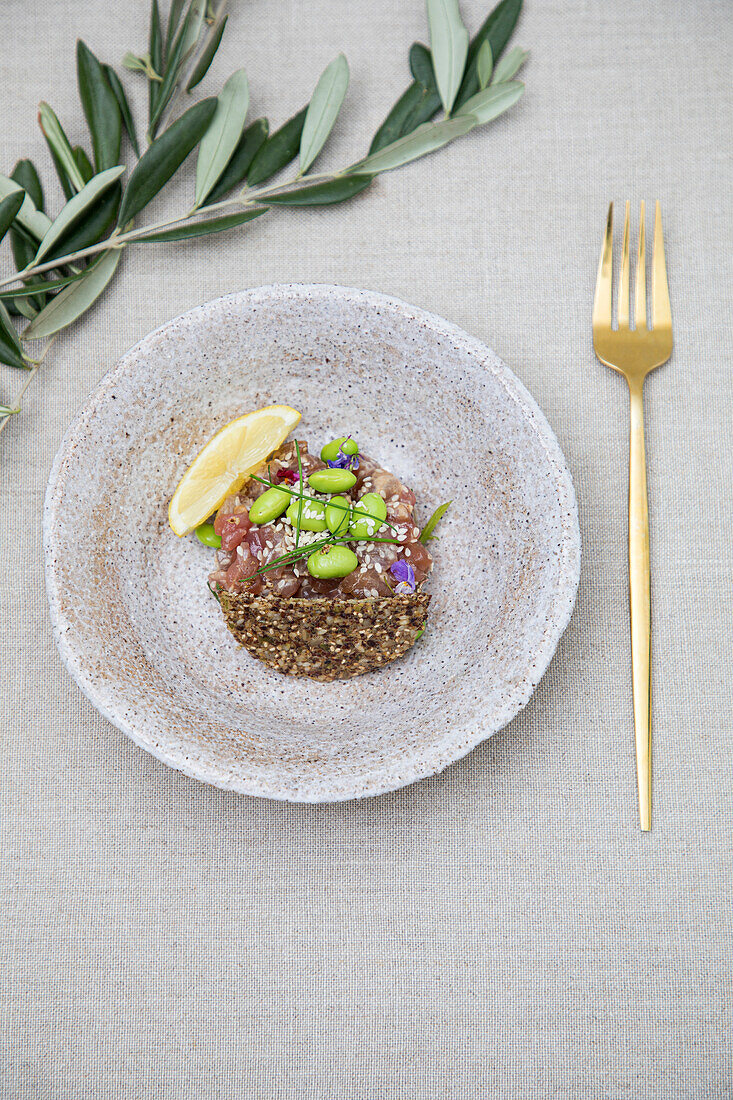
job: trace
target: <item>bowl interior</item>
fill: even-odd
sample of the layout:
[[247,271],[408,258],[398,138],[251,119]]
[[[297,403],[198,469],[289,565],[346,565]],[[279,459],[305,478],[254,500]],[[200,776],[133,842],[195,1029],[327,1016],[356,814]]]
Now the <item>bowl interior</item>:
[[[47,498],[46,533],[49,594],[59,646],[71,671],[99,709],[147,749],[193,776],[251,793],[301,800],[346,798],[390,789],[437,770],[501,727],[525,703],[552,654],[572,608],[578,572],[578,535],[572,486],[552,432],[520,384],[490,351],[444,322],[380,295],[319,286],[265,288],[220,299],[165,325],[126,355],[102,383],[67,435],[54,468]],[[177,539],[167,525],[167,503],[186,465],[218,427],[239,414],[272,403],[288,403],[303,412],[297,435],[315,449],[336,435],[348,434],[417,492],[417,517],[424,523],[439,503],[453,501],[432,545],[436,563],[427,588],[433,594],[428,631],[408,655],[380,671],[348,681],[323,684],[273,673],[238,648],[205,584],[213,555],[194,538]]]

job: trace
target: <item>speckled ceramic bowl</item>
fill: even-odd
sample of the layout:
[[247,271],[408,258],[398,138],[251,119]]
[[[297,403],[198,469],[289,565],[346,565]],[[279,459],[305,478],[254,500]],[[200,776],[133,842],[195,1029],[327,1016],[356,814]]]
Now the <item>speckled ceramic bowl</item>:
[[[55,633],[64,662],[84,692],[110,721],[160,760],[203,781],[250,794],[297,801],[332,801],[382,793],[437,772],[501,728],[524,706],[545,670],[572,612],[579,572],[579,536],[573,487],[557,442],[540,410],[520,383],[489,349],[444,320],[379,294],[336,287],[287,285],[260,288],[218,299],[166,324],[131,350],[103,380],[65,436],[51,472],[44,519],[48,594]],[[433,546],[437,561],[428,586],[433,595],[428,632],[407,655],[379,671],[352,680],[323,683],[273,673],[237,646],[205,584],[212,556],[195,538],[177,539],[167,526],[167,503],[187,464],[219,426],[244,412],[272,403],[289,403],[303,412],[297,435],[315,445],[352,431],[362,446],[415,490],[422,522],[445,499],[455,501]]]

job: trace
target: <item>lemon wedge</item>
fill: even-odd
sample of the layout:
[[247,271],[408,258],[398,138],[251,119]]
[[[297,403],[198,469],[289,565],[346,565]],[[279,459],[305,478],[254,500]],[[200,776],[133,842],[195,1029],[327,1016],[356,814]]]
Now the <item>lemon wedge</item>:
[[168,515],[170,526],[177,536],[185,536],[207,519],[223,502],[226,497],[241,488],[248,474],[253,471],[279,447],[301,419],[301,413],[286,405],[272,405],[244,415],[228,423],[217,432],[199,453],[180,481],[170,502]]

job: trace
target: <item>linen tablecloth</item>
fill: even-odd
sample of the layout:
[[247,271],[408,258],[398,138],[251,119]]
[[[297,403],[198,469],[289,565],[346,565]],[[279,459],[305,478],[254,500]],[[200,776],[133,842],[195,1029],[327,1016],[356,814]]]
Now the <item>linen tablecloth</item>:
[[[513,41],[530,49],[524,99],[511,113],[424,161],[388,175],[352,204],[327,210],[282,213],[205,242],[129,251],[105,300],[59,342],[0,442],[2,510],[0,727],[3,735],[2,1095],[13,1100],[245,1096],[265,1100],[695,1099],[731,1096],[732,725],[731,690],[731,431],[730,64],[733,15],[726,1],[528,0]],[[283,805],[206,788],[151,759],[97,714],[63,669],[52,640],[44,592],[40,524],[46,477],[63,432],[91,388],[124,350],[168,318],[226,292],[263,283],[332,282],[383,291],[443,315],[489,344],[515,371],[545,410],[569,461],[578,496],[585,555],[577,609],[555,659],[528,707],[511,725],[442,775],[375,800],[328,806]],[[589,310],[608,199],[662,201],[675,332],[675,356],[646,384],[654,615],[654,832],[642,837],[637,828],[626,588],[627,396],[624,381],[593,359]],[[206,88],[217,88],[235,67],[247,67],[254,112],[280,123],[302,105],[327,61],[344,49],[351,65],[352,87],[323,164],[341,166],[360,152],[408,80],[407,49],[428,34],[422,2],[237,1]],[[148,3],[5,0],[0,73],[4,97],[2,171],[29,154],[49,173],[50,161],[34,117],[38,100],[49,99],[75,142],[86,138],[75,91],[74,42],[79,35],[106,61],[145,47]],[[462,0],[463,17],[475,30],[487,8],[478,0]],[[181,209],[186,195],[175,185],[161,201],[161,211]],[[3,368],[0,400],[6,404],[20,380]],[[138,107],[144,91],[129,73]]]

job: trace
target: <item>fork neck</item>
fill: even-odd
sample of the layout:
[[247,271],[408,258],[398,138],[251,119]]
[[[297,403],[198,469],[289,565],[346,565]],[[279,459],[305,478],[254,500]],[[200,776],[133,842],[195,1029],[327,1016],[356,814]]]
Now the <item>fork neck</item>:
[[625,375],[632,401],[636,400],[641,401],[643,394],[643,389],[646,375],[632,375],[634,376]]

